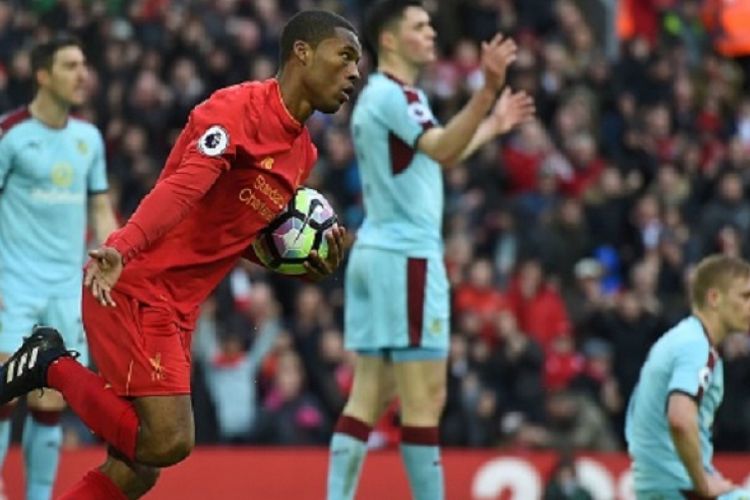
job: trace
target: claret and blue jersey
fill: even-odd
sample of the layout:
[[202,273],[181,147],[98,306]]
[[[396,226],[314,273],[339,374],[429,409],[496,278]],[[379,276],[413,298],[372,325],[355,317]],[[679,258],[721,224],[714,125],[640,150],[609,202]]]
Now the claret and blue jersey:
[[103,139],[96,127],[84,121],[71,117],[64,127],[58,129],[49,127],[31,116],[27,109],[23,108],[0,117],[0,243],[0,282],[4,292],[39,294],[41,289],[50,296],[68,296],[80,287],[85,251],[85,235],[88,195],[107,191],[107,183]]
[[441,165],[417,149],[419,138],[426,131],[437,124],[424,92],[383,73],[373,73],[360,95],[352,115],[352,131],[363,187],[365,217],[349,259],[346,275],[345,344],[348,349],[372,355],[382,349],[411,350],[394,353],[394,360],[434,359],[447,356],[449,320],[449,287],[443,259],[442,227],[443,207],[443,181]]
[[675,491],[692,489],[692,482],[678,455],[670,433],[667,417],[667,407],[669,396],[675,392],[683,393],[695,399],[698,406],[698,414],[701,451],[705,469],[712,472],[713,445],[711,438],[711,430],[715,414],[722,400],[724,390],[723,377],[723,364],[716,350],[711,344],[700,320],[694,316],[690,316],[679,323],[658,340],[651,350],[640,374],[640,378],[628,406],[625,429],[629,452],[634,461],[633,470],[635,491]]
[[357,236],[357,245],[393,250],[424,257],[442,254],[443,180],[440,165],[428,156],[417,150],[417,142],[424,131],[437,124],[425,95],[421,90],[404,84],[383,73],[373,73],[360,96],[352,116],[352,132],[363,184],[365,212],[365,218]]

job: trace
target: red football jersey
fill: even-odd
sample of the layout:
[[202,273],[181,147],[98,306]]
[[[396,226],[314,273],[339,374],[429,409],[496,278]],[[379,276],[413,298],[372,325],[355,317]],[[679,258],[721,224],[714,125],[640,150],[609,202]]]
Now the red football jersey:
[[261,82],[249,82],[219,90],[192,111],[187,124],[174,145],[155,187],[143,200],[126,225],[108,238],[107,244],[118,249],[124,258],[125,266],[116,288],[142,302],[153,305],[164,305],[175,312],[175,320],[185,328],[193,328],[198,307],[231,269],[259,232],[285,207],[297,188],[308,176],[317,156],[317,151],[306,128],[292,117],[282,101],[278,83],[274,78]]

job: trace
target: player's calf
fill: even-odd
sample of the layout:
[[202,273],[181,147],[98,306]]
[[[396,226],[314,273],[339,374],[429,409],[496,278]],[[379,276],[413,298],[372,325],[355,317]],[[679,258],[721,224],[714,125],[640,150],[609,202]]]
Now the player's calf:
[[147,466],[133,462],[113,448],[109,447],[107,461],[99,469],[102,473],[106,474],[119,489],[129,498],[139,498],[144,495],[153,488],[158,480],[160,473],[158,468]]

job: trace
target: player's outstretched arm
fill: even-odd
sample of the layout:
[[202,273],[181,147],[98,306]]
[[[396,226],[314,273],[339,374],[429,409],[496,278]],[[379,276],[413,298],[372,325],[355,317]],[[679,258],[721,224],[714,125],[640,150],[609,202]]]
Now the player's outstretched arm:
[[462,153],[470,142],[482,120],[490,110],[495,102],[497,94],[504,86],[508,66],[515,60],[517,49],[515,42],[509,38],[504,38],[499,33],[489,42],[482,42],[481,63],[485,80],[483,87],[474,94],[466,105],[443,127],[432,128],[423,133],[417,143],[418,149],[443,165],[450,165],[458,161]]
[[134,213],[123,228],[112,235],[106,244],[116,249],[121,255],[125,264],[133,259],[142,251],[150,246],[185,218],[192,208],[209,190],[224,170],[220,162],[212,163],[193,163],[182,165],[173,173],[157,182],[156,186],[143,199]]
[[735,489],[735,485],[718,475],[707,474],[703,467],[698,424],[698,406],[691,396],[678,392],[674,392],[669,396],[667,412],[667,416],[670,432],[677,451],[680,458],[687,470],[693,483],[695,492],[703,496],[712,498]]

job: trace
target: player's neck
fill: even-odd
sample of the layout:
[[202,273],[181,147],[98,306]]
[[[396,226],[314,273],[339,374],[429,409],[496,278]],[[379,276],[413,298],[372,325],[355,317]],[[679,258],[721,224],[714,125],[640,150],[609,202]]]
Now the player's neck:
[[69,116],[70,108],[59,101],[46,92],[39,90],[29,106],[29,111],[33,117],[51,128],[61,128],[65,127]]
[[379,72],[388,74],[406,84],[411,86],[415,85],[419,76],[420,68],[409,63],[400,58],[394,56],[382,55],[379,61],[378,68]]
[[722,341],[726,335],[726,332],[718,318],[713,315],[706,314],[700,311],[694,311],[693,315],[698,318],[701,322],[706,334],[709,339],[711,344],[715,346],[722,342]]
[[304,123],[314,111],[311,102],[305,98],[301,85],[291,76],[291,72],[281,72],[277,77],[282,102],[291,116],[300,123]]

